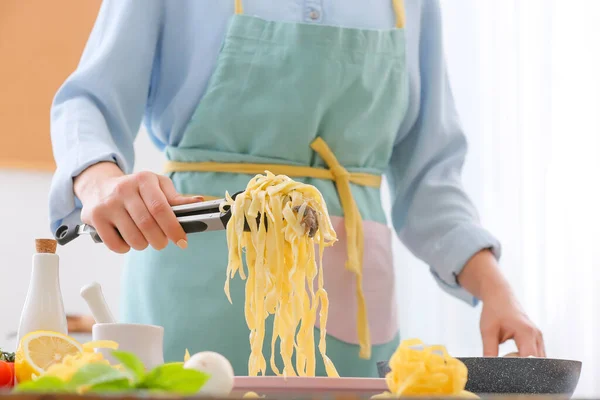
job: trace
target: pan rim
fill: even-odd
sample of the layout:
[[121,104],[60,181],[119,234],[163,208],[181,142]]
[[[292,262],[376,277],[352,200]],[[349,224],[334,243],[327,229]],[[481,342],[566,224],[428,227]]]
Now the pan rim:
[[482,356],[483,357],[456,357],[456,359],[463,360],[479,360],[484,359],[519,360],[539,360],[552,361],[565,362],[583,364],[583,362],[579,360],[566,359],[560,358],[538,357],[489,357],[491,356],[486,357]]
[[[478,357],[474,356],[472,357],[455,357],[456,359],[461,360],[466,360],[464,359],[473,360],[487,359],[510,360],[538,360],[555,361],[575,363],[583,364],[583,362],[579,360],[568,359],[560,358],[538,357],[500,357],[484,356]],[[385,361],[377,361],[377,365],[378,364],[384,363],[389,364],[389,360]]]

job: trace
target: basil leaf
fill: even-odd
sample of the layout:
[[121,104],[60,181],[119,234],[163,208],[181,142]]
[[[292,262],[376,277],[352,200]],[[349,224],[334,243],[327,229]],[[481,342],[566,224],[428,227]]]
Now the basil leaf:
[[131,391],[135,389],[130,380],[126,378],[103,383],[102,383],[89,387],[86,393],[105,393],[126,392]]
[[108,365],[97,363],[91,363],[93,364],[88,364],[82,367],[74,374],[69,383],[70,386],[77,388],[83,386],[87,388],[91,388],[99,385],[112,383],[114,382],[127,380],[129,382],[128,376]]
[[185,369],[181,363],[170,363],[154,368],[138,386],[140,388],[155,390],[162,390],[171,393],[175,393],[184,395],[197,393],[200,389],[208,380],[210,376],[202,372],[190,369]]
[[71,392],[69,385],[57,377],[41,377],[36,380],[29,381],[24,383],[18,384],[14,390],[14,392],[19,393],[66,393]]
[[136,382],[140,381],[144,378],[145,374],[145,367],[142,362],[135,354],[121,351],[114,351],[110,354],[116,359],[132,374]]

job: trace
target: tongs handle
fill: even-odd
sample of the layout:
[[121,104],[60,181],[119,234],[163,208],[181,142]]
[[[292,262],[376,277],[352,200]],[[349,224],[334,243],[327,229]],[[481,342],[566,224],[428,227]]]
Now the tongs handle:
[[[196,233],[208,231],[224,230],[231,217],[231,212],[228,208],[221,213],[220,206],[225,199],[215,200],[195,203],[171,207],[178,221],[186,233]],[[102,243],[102,240],[94,227],[86,224],[63,224],[55,231],[55,238],[60,245],[65,245],[82,235],[88,234],[95,243]],[[233,199],[243,192],[239,192],[232,195]]]

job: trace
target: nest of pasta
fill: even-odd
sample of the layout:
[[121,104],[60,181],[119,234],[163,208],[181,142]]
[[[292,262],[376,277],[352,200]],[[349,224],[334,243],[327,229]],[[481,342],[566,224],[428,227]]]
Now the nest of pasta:
[[474,394],[465,390],[468,377],[468,370],[463,362],[450,356],[444,346],[425,346],[422,341],[415,339],[403,341],[389,361],[390,372],[385,377],[389,391],[374,397],[379,398],[386,398],[408,396],[453,396],[467,398],[479,398]]

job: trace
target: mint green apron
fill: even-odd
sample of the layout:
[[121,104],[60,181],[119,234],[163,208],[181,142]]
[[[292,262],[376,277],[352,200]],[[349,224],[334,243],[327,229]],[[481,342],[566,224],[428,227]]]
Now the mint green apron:
[[[381,175],[388,166],[395,137],[406,112],[408,100],[408,77],[405,59],[405,34],[402,28],[381,31],[268,21],[237,12],[231,19],[216,67],[207,89],[186,129],[181,143],[166,150],[167,158],[173,162],[200,164],[208,162],[292,165],[331,168],[332,174],[365,173]],[[188,235],[189,246],[185,251],[171,244],[163,252],[150,249],[128,254],[124,271],[121,314],[124,321],[157,324],[165,327],[165,361],[181,361],[186,348],[192,353],[205,350],[218,351],[230,360],[237,375],[248,375],[249,331],[244,318],[244,282],[237,278],[231,282],[232,306],[224,294],[227,253],[225,231]],[[327,331],[327,353],[342,376],[377,377],[376,361],[389,359],[399,342],[391,242],[392,234],[387,226],[378,188],[351,183],[351,192],[361,216],[364,231],[363,286],[372,346],[371,359],[359,358],[357,323],[356,277],[344,267],[347,256],[344,214],[335,183],[329,179],[295,178],[316,186],[323,194],[340,241],[325,251],[324,276],[330,303]],[[170,172],[176,187],[181,193],[220,197],[244,189],[252,175],[215,170],[200,172],[196,170]],[[324,140],[342,166],[334,168],[309,147],[317,137]],[[399,27],[403,26],[403,9],[401,0],[393,0]],[[323,363],[317,354],[317,375],[325,375]],[[266,339],[264,349],[266,360],[270,357],[270,340]],[[267,323],[266,338],[271,338],[271,325]],[[315,328],[316,344],[320,330]]]

